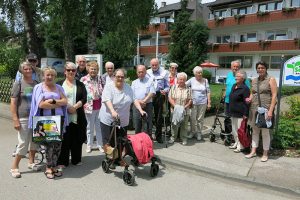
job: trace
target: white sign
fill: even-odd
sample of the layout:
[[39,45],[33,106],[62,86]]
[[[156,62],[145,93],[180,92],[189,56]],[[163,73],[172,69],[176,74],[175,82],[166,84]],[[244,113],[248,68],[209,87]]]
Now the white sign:
[[300,86],[300,55],[298,56],[296,56],[290,59],[284,63],[284,67],[283,84],[285,85],[296,86]]
[[41,68],[43,68],[47,66],[51,66],[54,67],[57,72],[58,73],[59,73],[63,74],[64,72],[64,68],[65,60],[60,58],[41,58]]
[[82,56],[84,56],[86,58],[87,62],[92,61],[96,61],[98,63],[99,67],[99,73],[100,75],[103,74],[103,58],[102,54],[86,54],[84,55],[77,55],[75,56],[75,60],[77,60],[77,57]]

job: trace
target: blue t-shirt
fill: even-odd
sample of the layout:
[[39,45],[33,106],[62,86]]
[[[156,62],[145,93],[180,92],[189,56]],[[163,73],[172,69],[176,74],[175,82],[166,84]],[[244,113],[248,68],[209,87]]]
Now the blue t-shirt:
[[[226,83],[226,89],[225,102],[228,103],[229,103],[229,96],[233,85],[236,83],[235,76],[234,76],[232,71],[227,74]],[[248,87],[250,90],[250,83],[249,79],[246,79],[245,83]]]

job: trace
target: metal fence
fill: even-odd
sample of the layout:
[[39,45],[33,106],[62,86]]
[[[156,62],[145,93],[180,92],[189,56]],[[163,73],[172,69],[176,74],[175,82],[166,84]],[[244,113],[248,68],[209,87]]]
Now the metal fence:
[[0,80],[0,101],[2,102],[9,103],[10,101],[11,89],[13,85],[14,80]]

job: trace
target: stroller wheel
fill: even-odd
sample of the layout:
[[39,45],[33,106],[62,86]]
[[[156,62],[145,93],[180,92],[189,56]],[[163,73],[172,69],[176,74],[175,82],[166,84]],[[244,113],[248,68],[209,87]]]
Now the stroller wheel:
[[215,142],[215,138],[216,136],[212,133],[210,133],[210,142]]
[[103,160],[102,163],[102,168],[105,173],[108,173],[109,169],[109,164],[107,160]]
[[159,165],[157,164],[151,164],[150,172],[150,176],[152,177],[156,177],[158,173],[159,169]]
[[135,174],[133,172],[126,170],[124,170],[123,175],[123,180],[126,185],[132,186],[135,182]]
[[35,164],[39,165],[43,163],[44,158],[44,154],[43,151],[39,150],[41,151],[37,151],[35,155]]
[[225,136],[225,131],[221,131],[220,136],[220,137],[224,142]]
[[230,137],[226,137],[224,141],[224,145],[226,146],[230,146],[231,145],[231,141]]

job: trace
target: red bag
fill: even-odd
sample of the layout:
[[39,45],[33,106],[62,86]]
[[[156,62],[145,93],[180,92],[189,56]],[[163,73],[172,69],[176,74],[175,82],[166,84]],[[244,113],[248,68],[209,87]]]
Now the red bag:
[[246,148],[250,147],[252,141],[250,133],[246,130],[248,130],[247,127],[247,118],[243,118],[243,120],[242,120],[240,128],[238,130],[238,138],[241,144]]

